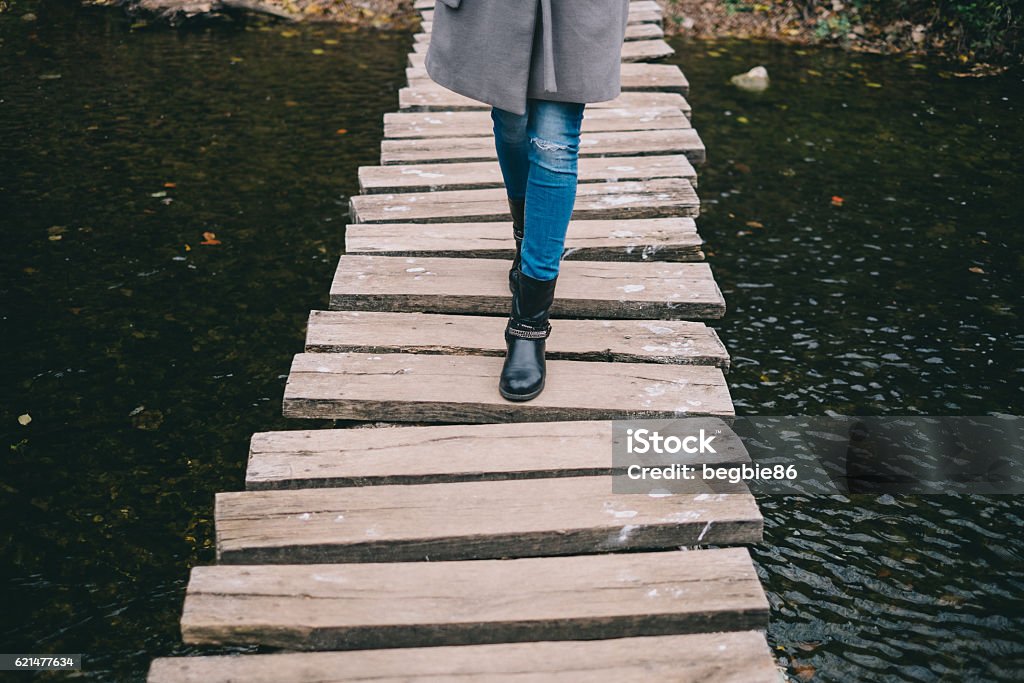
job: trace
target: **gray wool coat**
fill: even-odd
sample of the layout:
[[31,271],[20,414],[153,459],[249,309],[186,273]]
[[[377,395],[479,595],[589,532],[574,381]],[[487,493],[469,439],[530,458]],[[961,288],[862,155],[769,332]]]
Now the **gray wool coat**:
[[629,0],[436,0],[432,34],[425,61],[427,73],[437,83],[455,92],[517,114],[525,114],[527,98],[586,103],[610,100],[620,95],[620,70],[621,50],[628,20]]

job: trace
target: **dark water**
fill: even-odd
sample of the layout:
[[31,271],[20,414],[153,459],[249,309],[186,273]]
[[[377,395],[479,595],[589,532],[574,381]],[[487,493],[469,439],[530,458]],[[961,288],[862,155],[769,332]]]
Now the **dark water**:
[[[212,493],[241,488],[248,439],[253,431],[294,427],[278,415],[289,357],[301,347],[306,312],[324,305],[358,165],[377,163],[382,113],[395,109],[410,37],[321,27],[225,26],[198,31],[134,30],[118,13],[45,7],[35,23],[0,14],[0,246],[3,343],[0,499],[3,568],[2,651],[85,652],[90,679],[141,680],[152,656],[187,653],[176,629],[188,567],[212,561]],[[885,413],[954,414],[1022,413],[1021,237],[1024,90],[1019,72],[985,80],[941,78],[940,65],[748,44],[679,44],[679,59],[692,83],[696,123],[711,153],[700,187],[706,213],[700,225],[731,311],[719,327],[736,361],[730,380],[738,411],[749,414]],[[1024,680],[1024,507],[1008,498],[767,498],[762,500],[769,540],[755,555],[774,607],[770,641],[791,675],[818,680]],[[764,62],[776,80],[765,95],[742,94],[727,85],[728,75]],[[221,244],[201,245],[207,231]]]
[[[677,58],[691,82],[695,124],[708,147],[710,161],[701,174],[702,234],[731,311],[718,327],[735,361],[729,379],[738,413],[752,415],[983,415],[1024,413],[1024,328],[1021,324],[1024,254],[1023,73],[978,80],[944,74],[945,64],[768,45],[680,43]],[[760,500],[766,521],[766,543],[754,553],[773,608],[769,638],[780,660],[796,678],[829,681],[1024,681],[1024,504],[1012,497],[772,497]],[[744,93],[728,85],[730,75],[764,64],[774,81],[763,94]]]

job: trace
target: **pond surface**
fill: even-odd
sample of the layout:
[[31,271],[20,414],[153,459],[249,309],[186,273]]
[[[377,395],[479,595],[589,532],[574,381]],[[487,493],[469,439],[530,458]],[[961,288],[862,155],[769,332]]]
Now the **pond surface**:
[[[410,35],[347,32],[336,27],[226,26],[182,32],[133,28],[119,13],[45,5],[34,23],[0,14],[0,243],[3,351],[0,363],[4,468],[0,478],[4,651],[85,652],[89,679],[142,680],[152,656],[190,653],[176,627],[189,566],[213,561],[212,494],[241,488],[249,436],[256,431],[297,427],[280,417],[280,399],[291,355],[301,348],[307,311],[324,307],[358,166],[377,163],[382,113],[396,109]],[[731,310],[718,327],[735,360],[729,383],[740,414],[1017,414],[1024,413],[1021,308],[1024,187],[1021,73],[985,79],[943,78],[943,64],[760,44],[676,42],[677,57],[692,84],[693,119],[708,146],[710,163],[701,170],[702,234]],[[1007,681],[1024,679],[1024,506],[1010,498],[778,497],[763,497],[768,542],[754,553],[774,610],[769,640],[793,677],[818,680]],[[774,85],[760,96],[734,90],[727,77],[758,64],[768,66]]]

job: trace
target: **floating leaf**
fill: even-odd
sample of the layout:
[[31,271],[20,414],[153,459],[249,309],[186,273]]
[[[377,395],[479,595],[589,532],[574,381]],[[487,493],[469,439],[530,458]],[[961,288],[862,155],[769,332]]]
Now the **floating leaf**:
[[750,122],[748,118],[744,116],[740,116],[736,118],[737,122],[741,124],[749,124]]
[[883,88],[882,84],[875,82],[866,82],[866,86],[872,88]]
[[315,48],[311,50],[312,54],[317,55],[321,55],[325,54],[325,50],[321,48]]
[[31,423],[32,419],[31,415],[27,413],[21,415],[17,418],[19,425],[26,426]]
[[204,241],[200,242],[201,245],[208,246],[219,245],[222,243],[216,239],[216,234],[208,231],[203,233]]
[[831,196],[831,202],[832,206],[838,207],[843,206],[844,202],[844,198],[840,196]]
[[748,221],[744,224],[749,227],[753,228],[757,228],[761,229],[765,227],[764,226],[763,224],[757,221]]
[[969,267],[969,271],[976,274],[985,274],[985,272],[981,267],[975,266]]
[[162,187],[169,188],[176,188],[176,183],[174,182],[165,182]]
[[339,128],[336,132],[336,134],[341,135],[343,135],[348,133],[348,129],[343,128]]

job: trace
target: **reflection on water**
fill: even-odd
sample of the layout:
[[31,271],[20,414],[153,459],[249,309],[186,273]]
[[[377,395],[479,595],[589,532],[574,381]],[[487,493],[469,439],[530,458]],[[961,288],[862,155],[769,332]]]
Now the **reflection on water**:
[[[323,307],[359,165],[377,163],[382,114],[395,108],[411,37],[293,26],[133,31],[118,14],[45,5],[35,23],[0,14],[0,133],[0,258],[3,268],[3,473],[0,477],[5,651],[85,652],[88,675],[98,680],[141,680],[152,656],[190,652],[180,645],[177,623],[188,566],[211,562],[213,492],[241,488],[248,439],[253,431],[293,427],[279,416],[279,401],[291,354],[300,348],[308,309]],[[730,383],[741,414],[983,414],[1021,412],[1020,246],[1021,186],[1020,74],[984,80],[940,78],[936,65],[770,46],[679,43],[678,57],[693,85],[694,119],[712,155],[700,187],[706,213],[700,225],[731,311],[718,327],[735,358]],[[754,553],[775,610],[769,637],[792,674],[820,680],[1016,680],[1024,673],[1021,507],[1008,498],[800,497],[763,497],[768,542]],[[774,78],[771,90],[755,96],[730,89],[728,75],[764,62]]]
[[[943,78],[943,64],[768,45],[678,42],[676,58],[691,82],[695,124],[709,149],[710,164],[701,170],[702,236],[731,310],[717,327],[735,360],[729,380],[738,413],[752,415],[996,415],[1024,413],[1024,326],[1020,325],[1024,237],[1018,228],[1024,215],[1024,169],[1016,158],[1023,144],[1024,88],[1020,71],[989,79]],[[766,519],[766,542],[754,554],[774,608],[769,638],[781,663],[797,678],[830,681],[1007,681],[1024,679],[1024,506],[1014,497],[856,495],[823,497],[765,496],[759,500]],[[760,63],[769,68],[773,86],[759,95],[731,88],[728,77]]]

